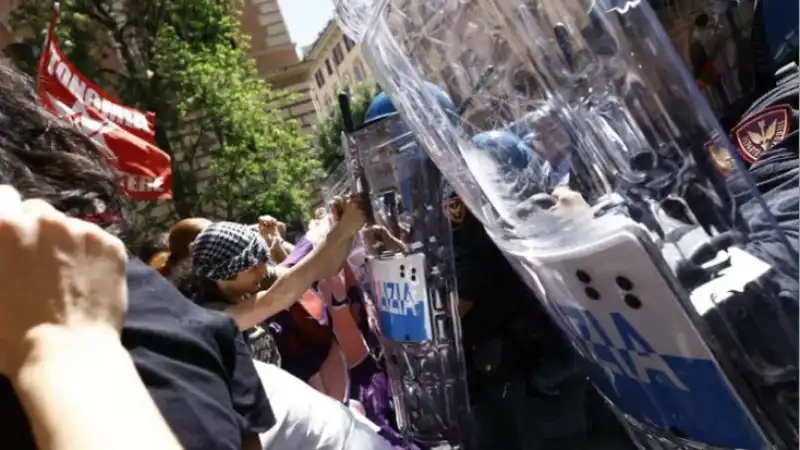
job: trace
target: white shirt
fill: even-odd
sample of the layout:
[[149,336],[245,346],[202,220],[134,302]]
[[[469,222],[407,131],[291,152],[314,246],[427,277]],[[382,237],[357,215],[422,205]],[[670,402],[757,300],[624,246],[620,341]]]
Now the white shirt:
[[334,450],[393,450],[392,445],[378,434],[379,427],[360,414],[355,413],[341,403],[322,393],[317,391],[302,381],[276,366],[257,361],[253,361],[273,410],[277,422],[270,430],[260,435],[262,449]]

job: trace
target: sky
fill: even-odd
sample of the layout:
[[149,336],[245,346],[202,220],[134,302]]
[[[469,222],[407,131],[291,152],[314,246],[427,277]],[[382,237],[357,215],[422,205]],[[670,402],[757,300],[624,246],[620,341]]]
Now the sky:
[[312,44],[316,39],[319,33],[333,16],[333,0],[277,0],[286,24],[291,38],[297,46],[298,52],[300,55],[302,47]]

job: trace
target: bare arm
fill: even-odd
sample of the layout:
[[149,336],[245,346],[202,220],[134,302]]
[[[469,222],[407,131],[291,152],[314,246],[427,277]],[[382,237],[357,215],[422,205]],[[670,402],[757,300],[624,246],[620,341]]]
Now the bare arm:
[[261,291],[227,309],[226,312],[234,318],[241,329],[246,329],[255,325],[289,307],[301,298],[303,294],[314,281],[331,276],[339,271],[351,249],[354,235],[344,227],[335,226],[312,251],[296,265],[285,272],[265,291]]
[[276,264],[281,264],[288,256],[289,252],[284,245],[284,241],[279,241],[271,245],[269,250],[270,252],[270,260]]
[[141,449],[181,449],[180,445],[165,422],[139,377],[129,355],[120,343],[118,335],[104,331],[73,331],[50,325],[43,325],[29,334],[30,352],[10,379],[32,424],[38,446],[43,449],[70,450]]

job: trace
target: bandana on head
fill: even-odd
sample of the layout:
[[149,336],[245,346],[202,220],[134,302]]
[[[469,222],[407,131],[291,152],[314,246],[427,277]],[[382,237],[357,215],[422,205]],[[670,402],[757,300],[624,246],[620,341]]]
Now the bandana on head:
[[235,278],[238,273],[266,264],[269,258],[269,253],[267,245],[263,238],[256,232],[246,225],[229,222],[216,222],[203,230],[192,243],[192,261],[196,276],[218,281]]

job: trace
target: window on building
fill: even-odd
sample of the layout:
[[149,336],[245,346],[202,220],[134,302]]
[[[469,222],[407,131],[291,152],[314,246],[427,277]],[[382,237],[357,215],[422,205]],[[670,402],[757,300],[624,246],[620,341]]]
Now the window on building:
[[349,37],[345,36],[344,39],[344,45],[347,51],[349,52],[355,45],[354,41],[352,41]]
[[330,95],[326,94],[324,98],[324,105],[326,108],[330,107],[331,103],[331,99]]
[[326,59],[325,62],[327,73],[329,76],[333,74],[333,69],[329,59]]
[[337,66],[341,64],[344,58],[343,57],[343,53],[341,47],[341,45],[337,43],[333,50],[332,54],[334,61],[334,62]]
[[359,60],[355,60],[353,66],[353,73],[356,81],[361,82],[364,78],[364,68],[362,62]]
[[321,69],[320,69],[315,72],[315,80],[318,87],[318,88],[322,88],[325,82],[324,74],[323,74]]

